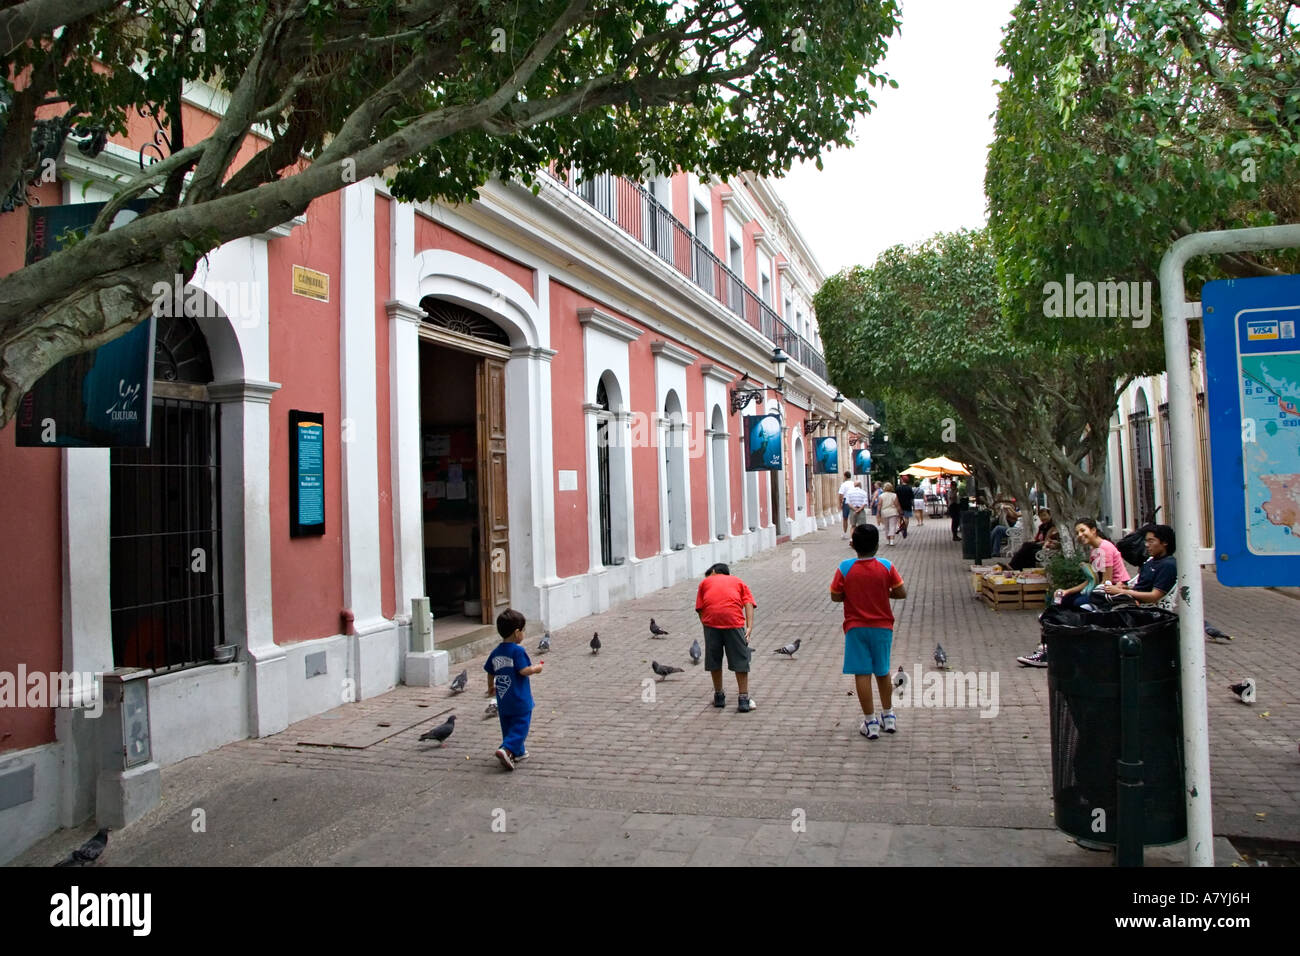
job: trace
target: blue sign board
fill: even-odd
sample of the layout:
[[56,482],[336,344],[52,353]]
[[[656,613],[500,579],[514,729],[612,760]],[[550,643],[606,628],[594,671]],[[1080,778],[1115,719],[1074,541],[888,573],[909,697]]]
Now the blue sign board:
[[758,416],[745,416],[743,421],[746,453],[746,471],[782,471],[781,416],[774,414]]
[[291,410],[289,414],[290,442],[290,533],[292,537],[311,535],[323,535],[325,530],[324,490],[324,418],[321,414]]
[[1207,405],[1212,466],[1215,555],[1218,580],[1228,586],[1300,586],[1300,337],[1300,275],[1216,281],[1205,284],[1202,294],[1207,380]]
[[815,439],[815,474],[837,474],[839,470],[838,461],[838,441],[833,437],[822,437]]
[[853,473],[856,475],[867,475],[871,474],[872,459],[868,448],[864,447],[856,450],[853,457]]

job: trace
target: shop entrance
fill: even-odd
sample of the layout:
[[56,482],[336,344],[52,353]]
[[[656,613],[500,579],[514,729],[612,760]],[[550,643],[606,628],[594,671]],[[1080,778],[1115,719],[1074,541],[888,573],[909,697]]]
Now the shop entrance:
[[[457,623],[490,624],[509,604],[508,518],[505,445],[505,366],[509,353],[505,333],[479,315],[438,300],[426,299],[423,305],[430,320],[421,328],[420,363],[421,399],[421,448],[425,590],[435,618],[449,626]],[[460,328],[448,327],[449,320]]]

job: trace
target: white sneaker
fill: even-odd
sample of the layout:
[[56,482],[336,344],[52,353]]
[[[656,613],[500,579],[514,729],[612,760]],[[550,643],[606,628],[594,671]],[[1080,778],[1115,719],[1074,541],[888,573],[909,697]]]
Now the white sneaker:
[[880,723],[874,716],[870,718],[864,718],[860,729],[860,733],[869,739],[878,739],[880,731]]
[[896,715],[892,712],[887,712],[882,715],[883,731],[891,734],[896,733]]

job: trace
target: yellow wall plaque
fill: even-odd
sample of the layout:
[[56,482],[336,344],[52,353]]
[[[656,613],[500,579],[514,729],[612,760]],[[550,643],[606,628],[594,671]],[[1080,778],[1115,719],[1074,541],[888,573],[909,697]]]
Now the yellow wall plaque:
[[293,265],[293,294],[308,297],[324,302],[329,302],[329,278],[328,274],[306,268],[298,265]]

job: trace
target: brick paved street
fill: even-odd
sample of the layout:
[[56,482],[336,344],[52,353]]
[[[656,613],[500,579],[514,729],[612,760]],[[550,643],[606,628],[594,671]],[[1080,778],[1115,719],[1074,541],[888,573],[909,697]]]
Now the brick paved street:
[[[119,863],[386,862],[492,862],[504,847],[521,862],[948,862],[1108,864],[1111,856],[1079,850],[1052,828],[1046,671],[1019,667],[1014,658],[1037,644],[1038,624],[1032,611],[993,612],[972,599],[968,571],[943,521],[930,521],[886,554],[899,565],[910,594],[897,608],[893,664],[927,671],[936,641],[942,641],[952,670],[997,675],[997,715],[982,719],[979,707],[899,709],[899,734],[868,742],[858,733],[859,713],[850,678],[841,674],[840,611],[825,593],[836,561],[849,553],[836,528],[805,537],[733,567],[758,600],[751,693],[760,706],[749,715],[735,712],[735,683],[727,673],[728,708],[714,710],[707,673],[689,663],[687,649],[699,630],[693,610],[695,582],[685,582],[557,631],[544,673],[533,681],[537,705],[528,744],[533,757],[510,775],[491,757],[500,737],[496,719],[484,719],[482,656],[469,663],[470,690],[453,699],[446,688],[406,688],[341,709],[327,718],[379,723],[414,706],[429,718],[361,750],[299,745],[306,723],[270,738],[239,742],[164,771],[164,805],[121,835]],[[1274,591],[1230,591],[1208,581],[1206,617],[1237,640],[1207,647],[1216,833],[1300,840],[1299,668],[1293,641],[1299,603]],[[216,805],[250,822],[215,858],[189,840],[190,807]],[[450,710],[459,715],[455,734],[443,749],[418,742],[418,736]],[[1259,703],[1245,707],[1227,691],[1228,681],[1250,675],[1259,683]],[[642,701],[652,659],[686,670],[654,685],[654,702]],[[793,661],[771,651],[797,636],[805,643]],[[808,816],[806,839],[795,840],[790,821],[798,809]],[[492,834],[488,822],[497,807],[504,811],[508,834]],[[652,615],[672,636],[652,641],[647,626]],[[530,621],[527,649],[534,657],[539,629]],[[598,630],[604,649],[594,657],[586,644]],[[1148,857],[1181,861],[1180,847]],[[1231,851],[1219,840],[1220,863]]]

